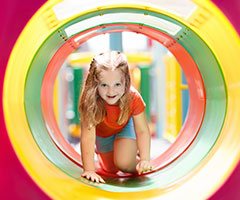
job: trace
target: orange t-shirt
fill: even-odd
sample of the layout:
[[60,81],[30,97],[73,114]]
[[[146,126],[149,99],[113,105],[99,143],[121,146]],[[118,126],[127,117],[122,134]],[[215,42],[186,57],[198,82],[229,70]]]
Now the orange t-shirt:
[[[106,103],[105,106],[106,111],[106,115],[104,119],[101,123],[96,126],[96,135],[102,137],[108,137],[115,134],[119,133],[125,126],[128,123],[126,123],[122,125],[117,124],[117,121],[120,113],[120,109],[118,105],[110,105]],[[130,113],[129,120],[132,115],[137,115],[143,112],[145,108],[145,103],[142,98],[138,91],[135,88],[131,87],[130,89],[130,93],[132,97],[132,100],[130,104]]]

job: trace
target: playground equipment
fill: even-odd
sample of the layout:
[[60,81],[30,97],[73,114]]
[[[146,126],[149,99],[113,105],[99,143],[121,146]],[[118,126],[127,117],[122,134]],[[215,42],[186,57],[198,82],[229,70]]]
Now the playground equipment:
[[[209,1],[183,1],[179,4],[171,4],[164,1],[124,0],[116,1],[88,1],[87,6],[81,1],[49,1],[35,14],[17,41],[10,58],[4,80],[4,115],[10,141],[21,163],[29,175],[48,197],[54,199],[75,199],[79,198],[94,199],[102,198],[109,199],[119,199],[127,197],[131,199],[172,199],[176,197],[180,199],[207,198],[219,189],[230,175],[239,162],[240,153],[239,144],[240,140],[238,120],[240,92],[239,85],[238,53],[240,49],[238,35],[222,13]],[[102,33],[115,31],[130,31],[142,33],[156,40],[166,46],[175,56],[183,68],[189,86],[190,102],[188,116],[177,140],[164,154],[154,161],[157,166],[156,171],[146,176],[130,179],[109,178],[107,184],[87,186],[91,183],[79,178],[81,173],[79,157],[71,151],[59,136],[55,142],[50,138],[58,132],[53,112],[53,83],[59,68],[67,55],[89,38]]]

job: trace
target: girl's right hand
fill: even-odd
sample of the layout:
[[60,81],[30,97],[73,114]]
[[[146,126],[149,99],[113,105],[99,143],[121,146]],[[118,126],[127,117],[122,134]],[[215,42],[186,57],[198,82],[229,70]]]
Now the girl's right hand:
[[98,175],[95,171],[84,171],[81,176],[91,181],[99,183],[105,183],[105,182],[102,178],[102,177]]

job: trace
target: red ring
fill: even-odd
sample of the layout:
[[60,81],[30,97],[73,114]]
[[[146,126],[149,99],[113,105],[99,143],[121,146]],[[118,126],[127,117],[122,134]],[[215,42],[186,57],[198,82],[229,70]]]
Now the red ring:
[[[53,88],[54,82],[60,68],[67,57],[71,53],[80,45],[84,42],[93,37],[105,33],[127,31],[135,32],[143,34],[157,41],[166,47],[175,57],[181,66],[183,71],[184,71],[189,88],[190,103],[189,104],[188,114],[177,138],[173,144],[163,153],[152,161],[152,164],[157,167],[155,170],[156,171],[165,167],[171,163],[184,153],[195,139],[201,126],[205,110],[206,101],[204,84],[200,73],[196,64],[187,51],[178,43],[174,39],[158,30],[146,26],[133,24],[110,24],[93,28],[83,32],[69,39],[66,43],[62,45],[54,55],[49,63],[44,76],[41,91],[41,101],[43,117],[49,129],[49,133],[56,146],[71,160],[78,165],[82,167],[82,162],[80,156],[64,138],[59,128],[54,116],[53,105]],[[110,174],[100,171],[101,174],[118,177],[125,177],[132,176],[128,174],[116,175]],[[116,27],[116,29],[99,32],[99,30],[108,27]],[[73,39],[83,36],[76,43]],[[95,166],[99,166],[97,162]]]

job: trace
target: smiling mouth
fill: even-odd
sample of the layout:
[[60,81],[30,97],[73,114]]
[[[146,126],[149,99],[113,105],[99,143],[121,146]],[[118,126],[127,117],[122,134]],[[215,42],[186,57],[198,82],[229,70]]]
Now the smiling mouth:
[[106,96],[111,99],[112,99],[116,97],[118,95],[113,95],[115,96]]

